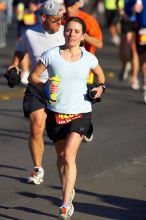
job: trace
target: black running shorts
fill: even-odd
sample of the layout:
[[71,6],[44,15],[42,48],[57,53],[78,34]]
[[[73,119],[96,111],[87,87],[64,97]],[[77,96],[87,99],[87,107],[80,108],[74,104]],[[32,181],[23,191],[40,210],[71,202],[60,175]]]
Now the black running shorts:
[[130,32],[136,32],[137,30],[137,22],[133,21],[128,21],[122,20],[121,23],[121,32],[124,34],[126,34]]
[[30,84],[28,84],[27,89],[26,89],[23,101],[23,109],[24,115],[25,117],[29,117],[29,114],[35,111],[40,109],[48,107],[47,106],[47,101],[45,95],[44,96],[43,91],[40,90],[34,86]]
[[119,21],[120,20],[120,16],[117,10],[106,10],[108,9],[105,10],[105,14],[106,22],[108,27],[114,24],[117,24]]
[[91,123],[91,112],[87,113],[83,113],[81,118],[74,119],[74,120],[66,124],[61,125],[56,123],[55,112],[48,110],[47,111],[46,128],[47,134],[48,136],[54,143],[59,140],[65,139],[67,135],[71,132],[75,132],[80,134],[85,136]]

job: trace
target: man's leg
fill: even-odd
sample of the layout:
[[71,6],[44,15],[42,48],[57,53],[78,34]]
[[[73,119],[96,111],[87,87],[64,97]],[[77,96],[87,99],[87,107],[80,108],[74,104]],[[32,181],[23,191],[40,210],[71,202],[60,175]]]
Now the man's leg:
[[[44,143],[43,136],[45,125],[46,118],[46,114],[44,109],[39,109],[39,110],[32,112],[29,117],[30,121],[30,131],[29,146],[35,169],[36,168],[32,174],[32,176],[28,178],[28,182],[30,183],[39,184],[42,182],[43,182],[44,171],[42,167],[43,167],[42,163],[43,159],[44,149]],[[37,171],[39,173],[40,170],[41,177],[39,180],[39,175],[37,175]]]

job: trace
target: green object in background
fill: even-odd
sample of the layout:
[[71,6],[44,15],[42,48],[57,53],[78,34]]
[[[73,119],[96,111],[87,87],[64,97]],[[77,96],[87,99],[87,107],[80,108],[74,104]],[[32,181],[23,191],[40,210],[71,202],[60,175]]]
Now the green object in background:
[[116,10],[117,8],[117,4],[118,6],[118,8],[122,9],[123,7],[124,9],[124,0],[117,0],[119,1],[115,0],[104,0],[104,3],[105,9],[110,10]]

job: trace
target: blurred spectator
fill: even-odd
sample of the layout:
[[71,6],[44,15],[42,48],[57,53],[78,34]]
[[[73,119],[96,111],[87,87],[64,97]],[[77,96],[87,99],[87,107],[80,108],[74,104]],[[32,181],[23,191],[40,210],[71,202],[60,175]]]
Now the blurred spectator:
[[121,29],[121,36],[120,55],[122,62],[122,64],[123,66],[119,76],[119,79],[127,79],[130,71],[131,71],[131,78],[130,82],[131,86],[132,89],[136,90],[140,89],[140,86],[138,78],[139,68],[139,58],[137,50],[136,41],[136,34],[138,26],[136,20],[136,15],[133,9],[130,5],[130,0],[125,0],[125,4],[124,9],[122,12]]
[[0,0],[0,48],[2,48],[6,47],[6,31],[7,27],[6,14],[7,7],[6,0]]
[[143,100],[146,105],[146,0],[131,0],[132,4],[134,2],[133,10],[137,13],[137,20],[139,27],[138,26],[137,41],[138,51],[140,60],[140,64],[143,75]]
[[83,7],[83,11],[84,10],[91,14],[95,17],[96,17],[97,13],[103,15],[105,11],[104,5],[104,1],[102,0],[96,0],[92,1],[92,5],[91,2],[87,0],[88,1],[84,1]]
[[93,10],[95,10],[95,8],[97,4],[98,0],[91,0],[93,1],[89,0],[80,0],[80,8],[84,11],[85,11],[90,14],[92,14]]
[[13,0],[13,5],[14,13],[17,23],[17,36],[19,39],[26,29],[36,24],[36,18],[34,14],[34,11],[37,9],[35,4],[33,0],[32,2],[29,0]]
[[[17,23],[17,39],[19,40],[22,35],[27,29],[32,27],[38,22],[36,16],[34,15],[34,11],[40,6],[43,1],[39,0],[13,0],[13,5],[14,13]],[[28,53],[26,53],[21,63],[22,70],[21,77],[21,83],[23,83],[25,85],[29,84],[28,83],[28,78],[30,71],[30,59]]]
[[13,0],[6,0],[7,6],[6,18],[8,26],[10,24],[11,24],[13,17],[13,9],[12,4]]
[[118,0],[120,1],[114,0],[104,0],[105,12],[105,16],[107,25],[109,29],[109,31],[111,35],[111,41],[114,45],[118,46],[120,43],[119,29],[118,26],[120,19],[120,10],[122,10],[124,6],[124,0]]

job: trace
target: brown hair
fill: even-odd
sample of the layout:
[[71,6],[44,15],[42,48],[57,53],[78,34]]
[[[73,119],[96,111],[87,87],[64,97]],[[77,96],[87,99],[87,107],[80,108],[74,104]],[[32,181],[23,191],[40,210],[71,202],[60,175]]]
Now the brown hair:
[[68,24],[69,23],[72,21],[76,22],[81,24],[82,28],[83,35],[85,32],[86,34],[86,25],[83,19],[82,19],[78,17],[70,17],[66,22],[64,27],[64,31],[65,31]]

